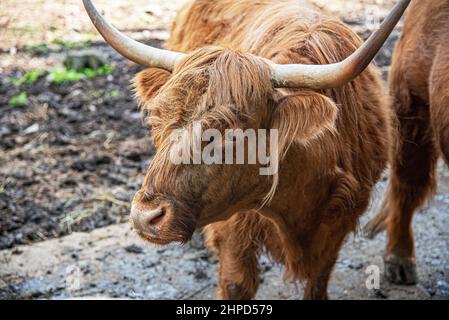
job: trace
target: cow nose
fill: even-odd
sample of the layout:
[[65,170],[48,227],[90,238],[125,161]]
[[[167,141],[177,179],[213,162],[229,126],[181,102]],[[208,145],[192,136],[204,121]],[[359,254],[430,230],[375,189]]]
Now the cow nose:
[[154,209],[149,211],[145,211],[141,213],[140,218],[140,224],[144,227],[151,227],[157,225],[158,221],[160,221],[164,214],[164,209],[159,207],[159,208]]
[[137,203],[133,203],[131,211],[131,220],[133,224],[136,229],[146,233],[154,234],[157,230],[159,226],[165,215],[165,210],[163,207],[151,208],[153,209],[147,208],[143,208]]

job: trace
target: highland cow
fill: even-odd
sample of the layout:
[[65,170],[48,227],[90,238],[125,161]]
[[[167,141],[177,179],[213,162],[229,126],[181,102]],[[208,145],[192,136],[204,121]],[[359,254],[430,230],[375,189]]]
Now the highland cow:
[[[306,282],[304,295],[305,299],[325,299],[330,275],[345,237],[356,228],[360,216],[367,207],[373,187],[385,168],[388,160],[391,118],[387,99],[378,71],[370,64],[410,2],[401,0],[376,33],[363,45],[359,37],[338,19],[330,17],[305,1],[279,0],[198,0],[188,2],[178,14],[166,49],[156,49],[130,39],[114,28],[100,16],[90,1],[84,0],[87,11],[96,27],[110,45],[125,57],[148,68],[138,74],[135,80],[137,97],[143,109],[148,111],[156,152],[141,188],[134,198],[131,215],[132,224],[139,235],[151,243],[188,242],[196,228],[203,228],[210,248],[216,251],[220,260],[218,297],[226,299],[254,299],[259,283],[258,255],[266,251],[275,261],[285,264],[287,277]],[[169,159],[174,143],[170,138],[172,132],[181,128],[194,137],[194,124],[199,122],[204,129],[277,129],[279,134],[277,153],[279,161],[279,171],[271,176],[259,175],[260,164],[174,165]]]
[[392,172],[387,193],[379,214],[365,227],[370,238],[386,227],[388,235],[388,240],[385,257],[385,275],[391,282],[399,284],[415,284],[417,280],[415,260],[415,249],[412,225],[413,214],[436,189],[436,166],[440,153],[449,165],[449,36],[449,0],[419,1],[415,0],[412,4],[405,18],[403,33],[394,50],[392,69],[389,78],[391,95],[393,100],[393,109],[397,116],[398,132],[393,135]]

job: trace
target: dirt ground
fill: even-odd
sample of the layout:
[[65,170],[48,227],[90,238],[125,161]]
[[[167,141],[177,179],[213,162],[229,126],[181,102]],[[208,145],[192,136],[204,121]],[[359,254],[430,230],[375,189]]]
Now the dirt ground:
[[[155,248],[145,246],[129,231],[128,218],[130,200],[140,184],[153,152],[148,136],[150,131],[143,124],[129,83],[140,67],[126,61],[104,44],[93,30],[79,0],[27,1],[2,0],[0,14],[0,251],[0,298],[58,298],[96,296],[127,298],[213,298],[216,261],[198,246]],[[330,293],[334,299],[381,298],[449,298],[449,219],[449,172],[441,165],[439,192],[417,217],[415,223],[420,281],[417,287],[392,287],[384,283],[380,291],[371,292],[364,287],[366,266],[381,261],[384,235],[371,242],[358,235],[348,240],[335,271]],[[96,0],[96,4],[117,27],[133,37],[160,47],[168,35],[168,28],[176,10],[184,1],[114,1]],[[360,1],[316,0],[318,4],[339,15],[363,37],[367,37],[395,1],[387,0]],[[110,74],[55,84],[47,80],[51,70],[61,66],[65,56],[88,49],[103,55],[114,68]],[[263,259],[263,282],[258,298],[300,298],[298,286],[281,283],[281,268]],[[400,32],[399,26],[375,61],[387,77],[392,50]],[[36,68],[44,72],[31,84],[17,84],[17,80]],[[11,99],[23,92],[27,93],[28,102],[21,106],[11,105]],[[66,279],[82,279],[79,289],[71,291]],[[381,195],[385,182],[381,182],[373,201],[373,208]]]
[[[144,244],[133,232],[129,224],[125,223],[98,229],[90,233],[74,233],[69,236],[38,243],[28,246],[19,246],[14,249],[0,251],[0,299],[210,299],[215,299],[216,286],[217,260],[203,249],[198,239],[183,246],[175,245],[161,247]],[[419,283],[415,286],[395,286],[381,280],[379,289],[367,289],[368,269],[376,266],[382,275],[383,270],[382,256],[386,237],[382,235],[373,240],[368,240],[360,233],[350,236],[342,250],[331,279],[329,290],[330,299],[449,299],[449,223],[447,216],[449,201],[448,191],[440,189],[436,196],[415,218],[414,228],[417,241],[417,256]],[[282,278],[284,268],[271,262],[265,257],[260,257],[261,283],[256,299],[302,299],[302,283],[285,283]],[[363,219],[362,226],[374,212],[386,185],[385,180],[378,184],[370,210]],[[440,165],[440,180],[449,186],[449,171]]]

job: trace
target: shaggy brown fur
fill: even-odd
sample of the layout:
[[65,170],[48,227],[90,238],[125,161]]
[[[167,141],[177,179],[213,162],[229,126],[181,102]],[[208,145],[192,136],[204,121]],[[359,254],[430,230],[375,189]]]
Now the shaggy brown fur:
[[[193,223],[205,230],[208,246],[217,252],[220,260],[219,297],[227,299],[249,299],[255,296],[259,282],[257,258],[264,249],[277,261],[285,264],[288,278],[306,281],[305,299],[327,299],[327,283],[342,243],[347,235],[356,228],[360,216],[367,207],[371,191],[387,163],[390,135],[390,116],[378,71],[371,66],[354,81],[338,89],[322,91],[299,90],[274,90],[270,83],[270,70],[263,60],[253,55],[268,58],[278,63],[302,63],[325,64],[343,60],[361,45],[359,37],[340,21],[326,16],[314,7],[292,0],[224,0],[220,1],[196,0],[188,3],[178,14],[167,47],[172,50],[190,52],[189,56],[177,66],[172,75],[154,68],[145,69],[136,77],[136,90],[142,106],[148,110],[157,151],[135,204],[137,208],[164,207],[165,215],[151,233],[140,232],[141,236],[152,242],[165,243],[178,240]],[[275,177],[259,176],[258,165],[173,165],[167,159],[172,144],[168,137],[175,128],[186,128],[191,132],[192,121],[201,121],[203,128],[242,128],[279,128],[281,168]],[[261,208],[271,189],[272,200]]]
[[422,205],[436,187],[435,170],[437,160],[441,151],[445,160],[449,163],[449,36],[449,0],[416,1],[412,2],[405,20],[403,34],[395,49],[390,77],[390,88],[394,103],[394,110],[398,116],[399,131],[395,136],[392,155],[392,172],[389,188],[382,207],[378,215],[367,227],[368,235],[373,236],[386,227],[388,234],[388,242],[386,252],[386,275],[394,283],[414,284],[417,280],[415,266],[415,253],[412,226],[412,220],[415,210]]

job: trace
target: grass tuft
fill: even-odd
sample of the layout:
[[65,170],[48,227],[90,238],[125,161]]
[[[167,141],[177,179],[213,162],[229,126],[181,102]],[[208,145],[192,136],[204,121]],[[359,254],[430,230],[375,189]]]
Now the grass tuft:
[[29,101],[28,96],[26,92],[22,92],[18,95],[14,96],[9,100],[9,104],[13,106],[24,106],[29,104]]
[[75,82],[85,78],[94,78],[98,76],[102,76],[110,74],[114,70],[114,66],[110,65],[104,65],[94,70],[90,68],[85,68],[80,72],[73,69],[61,68],[50,71],[47,80],[54,84],[60,84],[64,82]]
[[35,70],[31,70],[27,72],[24,76],[19,79],[14,79],[11,81],[14,85],[19,86],[24,84],[29,85],[30,85],[36,82],[39,78],[45,74],[45,72],[46,71],[37,69]]

